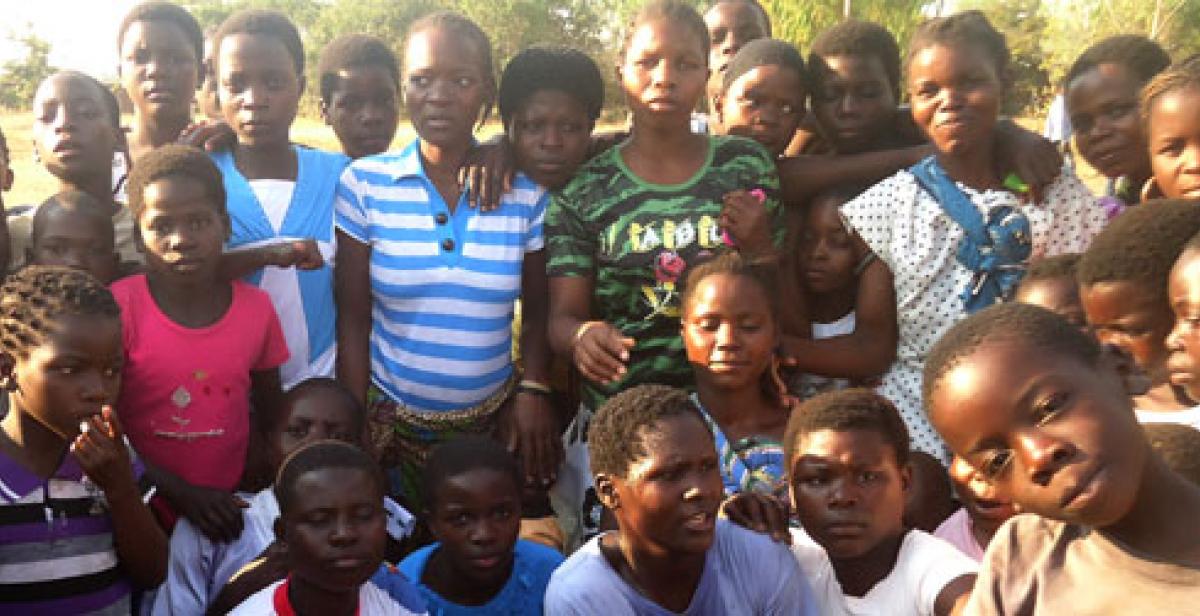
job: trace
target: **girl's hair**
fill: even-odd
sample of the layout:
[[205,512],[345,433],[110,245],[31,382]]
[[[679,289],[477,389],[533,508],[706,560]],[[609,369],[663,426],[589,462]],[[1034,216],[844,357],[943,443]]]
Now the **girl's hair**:
[[594,125],[600,115],[604,100],[604,89],[603,78],[597,64],[581,51],[567,47],[540,45],[523,50],[511,59],[505,68],[500,81],[498,97],[500,114],[504,125],[508,127],[514,115],[538,92],[549,90],[560,91],[574,98],[586,109],[589,118]]
[[338,73],[346,69],[372,67],[382,68],[386,72],[398,89],[400,84],[399,69],[396,56],[380,38],[363,34],[346,34],[335,39],[322,50],[318,63],[319,87],[321,100],[329,101],[338,85]]
[[170,2],[162,1],[150,1],[137,5],[127,13],[119,27],[118,40],[118,50],[123,46],[123,42],[128,30],[134,22],[142,22],[172,24],[179,28],[189,44],[194,50],[197,63],[196,68],[199,72],[203,58],[204,37],[197,21],[187,9]]
[[802,88],[808,89],[808,75],[802,55],[791,43],[775,39],[756,39],[744,45],[730,61],[723,78],[722,91],[727,91],[734,82],[746,73],[760,66],[778,66],[795,71],[799,77]]
[[231,223],[226,206],[226,193],[221,173],[209,156],[198,148],[180,144],[168,144],[151,151],[139,158],[130,173],[127,182],[128,205],[135,220],[139,220],[145,208],[145,189],[154,182],[169,177],[183,177],[192,179],[201,184],[207,197],[205,202],[213,208],[227,227]]
[[737,251],[727,251],[697,266],[689,273],[681,298],[681,305],[685,314],[692,301],[694,291],[705,278],[717,275],[727,275],[748,278],[760,288],[767,299],[769,312],[774,320],[778,321],[779,309],[776,295],[773,291],[775,277],[774,266],[757,263],[744,258]]
[[88,273],[68,267],[30,265],[7,278],[0,290],[0,351],[16,358],[25,358],[31,350],[43,344],[56,325],[66,316],[97,316],[119,319],[120,310],[113,296],[107,288]]
[[680,0],[652,0],[642,6],[629,23],[623,38],[620,56],[623,60],[628,52],[629,46],[633,36],[641,26],[649,22],[664,21],[679,24],[691,30],[702,41],[702,51],[703,61],[707,65],[711,41],[707,26],[702,17],[692,6]]
[[933,18],[922,23],[913,35],[910,43],[905,66],[910,64],[917,53],[934,45],[957,46],[969,46],[984,52],[992,62],[1000,79],[1006,83],[1011,56],[1004,35],[997,31],[982,12],[975,10],[970,10],[943,17]]
[[1141,95],[1140,107],[1143,124],[1148,130],[1152,107],[1160,98],[1169,93],[1186,90],[1194,90],[1200,95],[1200,54],[1196,54],[1171,66],[1153,78],[1143,89]]
[[386,481],[382,470],[372,457],[354,445],[340,441],[324,440],[305,445],[287,457],[281,465],[274,484],[274,490],[278,503],[281,517],[286,517],[295,507],[297,498],[296,485],[302,476],[310,472],[332,469],[347,469],[361,471],[368,475],[377,488],[381,497],[386,495]]
[[[813,42],[810,50],[809,61],[810,66],[816,66],[826,58],[838,56],[873,57],[878,59],[892,88],[892,92],[896,100],[900,99],[901,82],[900,51],[895,38],[887,29],[876,23],[853,19],[849,19],[827,29],[820,33]],[[812,76],[814,81],[821,78],[824,73],[814,70]]]
[[1103,64],[1115,64],[1123,67],[1130,72],[1141,86],[1170,65],[1170,55],[1156,42],[1140,35],[1118,35],[1106,38],[1088,48],[1074,61],[1063,80],[1063,84],[1067,85],[1085,73]]
[[477,49],[480,68],[488,93],[479,122],[480,127],[487,120],[495,103],[497,86],[492,49],[489,37],[475,22],[456,12],[443,10],[431,13],[417,20],[410,26],[406,38],[406,42],[419,32],[435,29],[444,29],[455,34],[461,39],[470,41]]
[[225,38],[237,34],[258,35],[276,39],[284,46],[292,60],[296,75],[303,77],[305,64],[303,43],[296,27],[283,12],[260,9],[247,9],[232,14],[222,23],[213,36],[212,47],[212,64],[211,71],[215,74],[219,74],[219,66],[220,48]]
[[465,474],[472,471],[482,469],[495,471],[512,479],[514,488],[520,493],[523,483],[516,460],[506,448],[494,439],[484,436],[470,435],[454,439],[440,445],[432,451],[422,471],[423,496],[426,508],[431,511],[435,508],[439,489],[449,478]]

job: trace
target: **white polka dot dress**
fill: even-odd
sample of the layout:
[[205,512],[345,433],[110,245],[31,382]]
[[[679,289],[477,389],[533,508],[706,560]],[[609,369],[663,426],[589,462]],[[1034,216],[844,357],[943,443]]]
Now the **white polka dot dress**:
[[[843,214],[865,242],[892,271],[896,295],[899,336],[896,361],[884,377],[877,391],[894,402],[907,423],[914,447],[948,461],[947,449],[925,416],[921,398],[922,365],[930,349],[950,327],[967,316],[960,295],[973,274],[958,263],[954,254],[965,233],[907,171],[902,171],[877,184],[842,207]],[[1049,188],[1044,204],[1022,205],[1014,194],[997,190],[979,191],[958,184],[986,218],[992,208],[1006,205],[1019,208],[1029,219],[1033,236],[1033,259],[1064,253],[1082,252],[1107,221],[1103,210],[1096,206],[1094,197],[1068,169]]]

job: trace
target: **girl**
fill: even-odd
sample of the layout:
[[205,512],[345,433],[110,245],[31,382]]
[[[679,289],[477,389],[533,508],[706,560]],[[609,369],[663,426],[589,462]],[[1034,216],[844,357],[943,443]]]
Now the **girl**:
[[[1044,204],[1024,203],[1004,189],[992,157],[995,125],[1007,78],[1009,53],[1003,36],[976,10],[924,22],[912,38],[907,63],[913,117],[936,149],[936,154],[909,170],[899,172],[843,206],[842,211],[863,242],[892,273],[898,305],[899,342],[896,361],[884,377],[879,392],[896,404],[909,428],[915,447],[948,461],[944,447],[923,414],[920,393],[920,371],[927,351],[942,333],[968,313],[1008,295],[1019,278],[1019,272],[1027,259],[1082,250],[1104,224],[1104,215],[1078,180],[1066,170],[1048,188]],[[1009,238],[995,246],[990,237]],[[990,255],[1005,258],[981,258],[985,247]]]
[[723,74],[722,88],[714,106],[717,125],[723,128],[724,133],[751,138],[761,144],[776,159],[784,154],[805,114],[807,91],[806,71],[803,59],[798,51],[789,43],[773,39],[757,39],[745,45],[729,62]]
[[[548,195],[522,174],[497,209],[486,214],[468,206],[457,180],[458,170],[473,145],[473,130],[491,108],[496,92],[489,39],[476,24],[456,13],[438,12],[418,20],[409,30],[403,71],[404,101],[418,138],[401,152],[359,159],[344,174],[338,190],[337,217],[338,236],[337,301],[342,310],[338,323],[339,354],[338,375],[357,397],[367,402],[374,443],[390,473],[393,490],[410,509],[420,510],[419,471],[430,447],[459,433],[490,433],[500,420],[501,436],[515,433],[527,483],[552,484],[559,459],[558,420],[549,404],[545,328],[545,271],[542,226]],[[520,346],[524,362],[523,379],[515,372],[511,356],[513,303],[522,298],[523,321]]]
[[361,34],[348,34],[339,37],[322,49],[318,67],[320,96],[319,107],[322,118],[333,130],[346,155],[354,159],[388,150],[396,132],[399,115],[399,70],[395,55],[383,41],[375,37]]
[[1145,198],[1160,196],[1193,200],[1200,200],[1200,114],[1195,103],[1200,96],[1200,57],[1192,57],[1165,71],[1147,85],[1142,94],[1142,121],[1145,127],[1153,176],[1143,192]]
[[227,282],[218,271],[223,244],[230,230],[220,172],[200,149],[171,144],[154,150],[136,164],[129,180],[130,207],[137,222],[140,247],[146,254],[146,273],[121,279],[111,287],[121,307],[125,350],[125,378],[117,407],[134,446],[146,458],[149,473],[169,506],[159,508],[169,529],[177,512],[187,518],[209,538],[227,543],[241,534],[243,502],[231,493],[244,471],[251,429],[251,395],[258,418],[271,421],[279,393],[278,367],[286,360],[288,351],[268,296],[243,282]]
[[775,350],[779,337],[776,315],[777,302],[771,291],[770,280],[735,253],[727,253],[697,267],[689,276],[683,299],[682,334],[688,358],[695,374],[696,390],[693,400],[702,412],[714,435],[726,496],[743,491],[753,491],[774,495],[786,503],[787,481],[782,442],[790,408],[778,396],[773,378]]
[[333,203],[337,179],[349,160],[344,156],[291,145],[288,134],[304,87],[304,52],[296,27],[280,12],[248,9],[231,15],[214,34],[214,72],[218,80],[217,95],[225,122],[232,128],[238,140],[231,149],[212,154],[222,172],[232,229],[227,248],[241,256],[241,261],[227,261],[222,265],[225,275],[250,275],[249,281],[268,293],[279,316],[291,355],[280,371],[285,389],[313,376],[332,376],[334,371],[336,310],[332,293]]

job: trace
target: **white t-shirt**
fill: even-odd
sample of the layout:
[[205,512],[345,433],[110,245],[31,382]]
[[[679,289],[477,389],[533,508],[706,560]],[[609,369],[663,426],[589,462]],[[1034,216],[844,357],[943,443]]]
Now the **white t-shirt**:
[[1136,417],[1139,423],[1147,424],[1156,423],[1171,423],[1185,425],[1200,430],[1200,405],[1189,409],[1178,411],[1159,411],[1135,410]]
[[[819,340],[852,334],[856,326],[856,314],[853,310],[833,322],[823,323],[812,322],[811,327],[813,340]],[[803,392],[806,398],[824,392],[849,388],[849,380],[844,378],[834,378],[811,374],[805,374],[804,388]]]
[[[358,616],[401,616],[416,615],[417,613],[407,609],[394,600],[389,594],[369,581],[360,586]],[[285,616],[275,609],[275,593],[287,580],[280,580],[250,596],[230,612],[230,616]]]
[[843,616],[847,614],[844,597],[828,556],[823,547],[812,539],[803,529],[791,528],[792,543],[790,549],[812,589],[818,612],[823,616]]
[[[818,616],[818,608],[808,584],[788,549],[765,535],[750,531],[723,520],[718,520],[714,541],[706,556],[705,568],[689,607],[682,614],[689,616],[751,616],[794,615]],[[620,577],[601,552],[599,536],[589,541],[564,562],[552,576],[545,597],[545,614],[557,616],[669,616],[674,614],[643,596]]]

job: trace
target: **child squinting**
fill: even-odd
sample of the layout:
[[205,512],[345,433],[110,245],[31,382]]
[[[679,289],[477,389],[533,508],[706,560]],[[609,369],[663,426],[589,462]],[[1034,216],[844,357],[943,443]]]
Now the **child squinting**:
[[38,207],[31,225],[30,243],[25,260],[28,264],[65,266],[86,271],[103,284],[109,284],[117,277],[119,256],[116,251],[113,225],[106,206],[83,191],[63,191],[49,198]]

